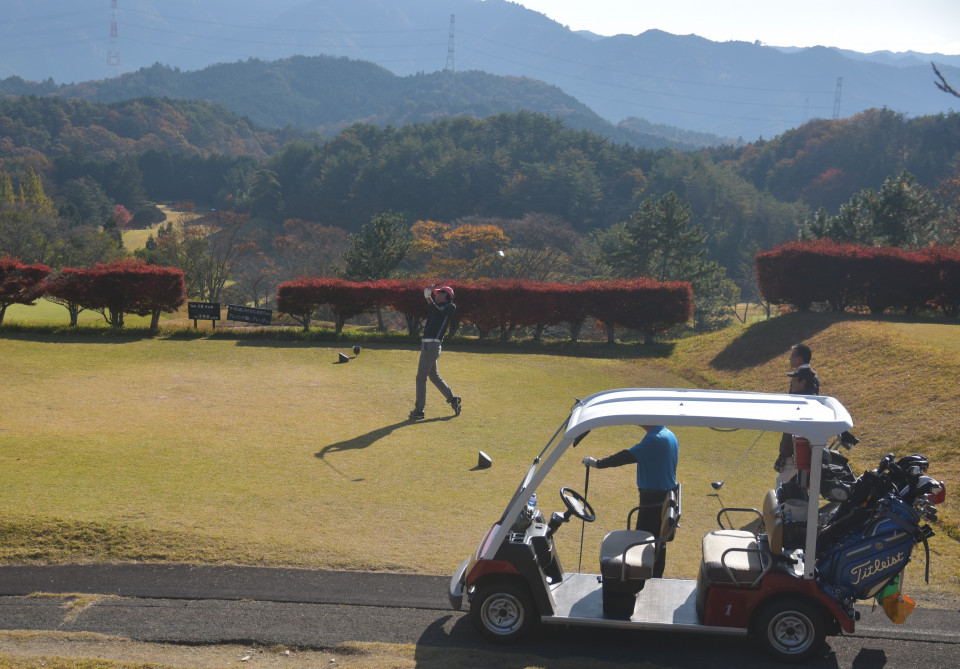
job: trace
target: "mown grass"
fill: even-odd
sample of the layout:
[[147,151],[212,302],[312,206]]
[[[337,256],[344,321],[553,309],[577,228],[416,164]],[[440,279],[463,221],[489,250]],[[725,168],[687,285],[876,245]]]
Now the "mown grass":
[[[8,562],[175,561],[449,573],[499,515],[526,468],[566,416],[573,397],[619,386],[701,386],[784,391],[788,347],[799,340],[811,343],[825,393],[837,396],[851,409],[862,444],[853,451],[855,469],[871,468],[884,452],[924,452],[933,459],[931,474],[953,482],[957,473],[956,419],[960,393],[952,379],[960,359],[947,348],[921,344],[876,321],[800,313],[658,347],[469,346],[464,342],[447,345],[439,363],[443,375],[464,399],[464,413],[455,420],[430,385],[426,421],[408,424],[417,351],[410,345],[367,338],[359,357],[337,365],[337,354],[350,346],[314,339],[139,337],[126,338],[7,332],[0,342],[0,407],[0,559]],[[684,486],[684,521],[668,561],[667,576],[694,577],[703,533],[712,528],[720,505],[756,506],[773,482],[778,435],[764,434],[717,495],[708,482],[725,478],[759,435],[678,430],[681,443],[680,479]],[[585,528],[583,570],[594,571],[602,533],[619,525],[636,497],[632,470],[593,471],[588,493],[599,520]],[[584,487],[583,455],[604,456],[637,441],[639,430],[626,428],[592,434],[549,477],[539,496],[545,514],[560,509],[559,486]],[[960,591],[956,535],[957,503],[948,501],[933,549],[931,598]],[[577,569],[580,526],[569,525],[557,534],[565,569]],[[475,470],[479,449],[493,457],[492,469]]]
[[[7,360],[0,400],[5,408],[0,441],[0,507],[5,538],[0,544],[0,559],[22,561],[171,559],[442,573],[454,567],[500,510],[528,464],[565,417],[572,400],[568,390],[582,396],[607,387],[625,385],[675,385],[678,380],[659,363],[488,352],[448,351],[440,361],[445,378],[466,398],[464,414],[455,420],[432,386],[426,422],[408,423],[417,353],[413,348],[365,349],[348,364],[336,364],[338,347],[242,340],[68,340],[9,337],[0,341],[0,356]],[[492,470],[472,471],[481,448],[495,458]],[[571,459],[564,481],[581,481],[582,467]],[[626,444],[623,440],[600,446],[605,450]]]
[[[17,325],[23,325],[31,327],[37,324],[49,325],[58,324],[68,327],[70,320],[69,313],[65,307],[43,299],[38,299],[34,305],[23,305],[17,304],[9,306],[4,317],[4,326]],[[105,328],[109,327],[101,313],[85,310],[78,315],[78,322],[88,327],[101,325]],[[149,327],[150,317],[142,317],[127,314],[124,319],[126,324],[133,327]]]

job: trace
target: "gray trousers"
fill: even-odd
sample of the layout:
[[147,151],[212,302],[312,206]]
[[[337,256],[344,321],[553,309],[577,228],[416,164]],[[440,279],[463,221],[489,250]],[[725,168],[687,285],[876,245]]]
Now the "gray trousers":
[[441,352],[441,342],[423,342],[420,355],[416,379],[416,394],[415,411],[420,412],[424,410],[426,398],[426,381],[428,377],[448,402],[453,396],[453,392],[440,376],[438,372],[437,361]]

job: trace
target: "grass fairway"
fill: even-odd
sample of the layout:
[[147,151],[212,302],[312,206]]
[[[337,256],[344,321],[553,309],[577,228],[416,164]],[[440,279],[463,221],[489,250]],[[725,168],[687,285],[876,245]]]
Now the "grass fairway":
[[[404,420],[411,407],[416,351],[368,348],[348,364],[335,364],[337,348],[214,340],[64,341],[10,337],[0,340],[0,355],[6,362],[0,398],[4,409],[0,440],[0,512],[6,537],[0,555],[5,560],[194,560],[445,573],[474,548],[483,530],[499,513],[530,461],[561,423],[572,401],[567,389],[582,396],[604,388],[626,385],[676,385],[683,382],[657,362],[477,352],[449,351],[440,358],[443,375],[465,398],[465,412],[456,420],[431,386],[425,422],[409,423]],[[633,500],[632,473],[624,470],[593,487],[616,501],[619,517]],[[583,467],[572,457],[550,488],[583,484]],[[637,439],[635,430],[621,439],[590,445],[595,454],[605,454]],[[473,471],[480,448],[496,463],[490,470]],[[561,508],[558,496],[544,494],[544,508]]]
[[[924,452],[932,458],[931,475],[957,481],[956,421],[960,391],[953,381],[960,359],[951,349],[917,342],[878,322],[797,314],[680,342],[668,358],[603,358],[500,351],[450,344],[440,359],[441,374],[464,399],[464,413],[456,419],[429,384],[426,421],[408,423],[417,353],[412,347],[372,343],[347,364],[335,364],[340,346],[262,340],[97,338],[9,333],[0,338],[0,407],[0,560],[10,562],[159,560],[403,571],[446,575],[473,550],[486,528],[498,517],[529,464],[566,417],[573,398],[616,386],[717,387],[784,391],[786,352],[797,340],[811,343],[826,394],[836,395],[851,409],[862,444],[854,451],[854,471],[872,467],[884,452]],[[713,529],[719,506],[756,506],[773,483],[778,434],[764,434],[717,495],[708,482],[725,478],[758,435],[677,429],[681,445],[679,477],[684,487],[683,523],[668,558],[667,577],[695,577],[703,532]],[[599,518],[585,529],[583,570],[595,571],[602,534],[621,525],[637,497],[632,467],[592,472],[588,496]],[[927,605],[960,595],[957,505],[948,495],[932,551],[931,586],[923,586],[919,564],[908,569],[907,592]],[[640,428],[593,432],[555,468],[539,492],[545,514],[562,508],[557,491],[563,484],[584,491],[583,455],[606,456],[640,439]],[[556,534],[565,569],[577,570],[581,524],[572,523]],[[479,449],[493,457],[492,469],[475,470]],[[635,355],[637,348],[618,347],[613,354]],[[922,546],[913,557],[922,567]]]

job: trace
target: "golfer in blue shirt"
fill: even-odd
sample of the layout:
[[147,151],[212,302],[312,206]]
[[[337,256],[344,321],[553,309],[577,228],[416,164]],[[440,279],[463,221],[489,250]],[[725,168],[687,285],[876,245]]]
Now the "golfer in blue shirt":
[[[662,504],[667,494],[677,486],[676,475],[678,460],[678,441],[675,435],[663,425],[657,426],[641,426],[646,432],[644,438],[634,446],[599,460],[589,456],[583,459],[584,465],[600,469],[635,464],[637,468],[636,478],[641,508],[638,517],[636,529],[646,531],[658,539],[660,534]],[[660,545],[653,572],[653,577],[662,577],[665,565],[666,543]]]

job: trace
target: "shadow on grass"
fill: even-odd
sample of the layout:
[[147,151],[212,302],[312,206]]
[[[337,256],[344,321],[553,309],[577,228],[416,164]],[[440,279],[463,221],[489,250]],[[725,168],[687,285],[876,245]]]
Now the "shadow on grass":
[[[398,429],[418,424],[448,421],[455,417],[451,415],[416,421],[406,420],[379,428],[353,438],[325,446],[314,456],[346,479],[348,477],[339,470],[326,459],[329,454],[353,450],[359,450],[367,448]],[[359,482],[365,479],[352,479],[353,482]]]
[[82,343],[99,344],[119,344],[139,342],[156,338],[155,334],[146,329],[134,328],[127,328],[116,330],[108,328],[69,328],[65,326],[59,326],[55,328],[44,328],[11,326],[5,325],[0,328],[0,339],[4,339],[37,343],[66,344]]
[[[351,350],[355,344],[368,349],[419,350],[420,340],[401,333],[378,333],[346,332],[339,335],[325,331],[304,331],[292,328],[225,328],[214,330],[197,330],[190,328],[161,328],[159,333],[151,333],[148,328],[124,328],[120,330],[82,325],[78,327],[12,324],[0,326],[0,338],[42,342],[101,343],[131,342],[152,339],[179,341],[206,340],[234,341],[237,346],[281,348],[315,348]],[[480,339],[469,336],[453,336],[446,339],[444,343],[450,350],[477,353],[510,354],[526,353],[587,358],[626,359],[667,359],[673,354],[676,342],[664,342],[647,345],[637,342],[618,342],[614,344],[598,341],[543,340],[521,339],[502,341],[497,338]]]
[[775,358],[786,357],[792,345],[804,342],[834,324],[849,317],[837,314],[793,313],[752,324],[739,336],[715,356],[709,363],[712,368],[724,371],[740,371],[763,364]]

